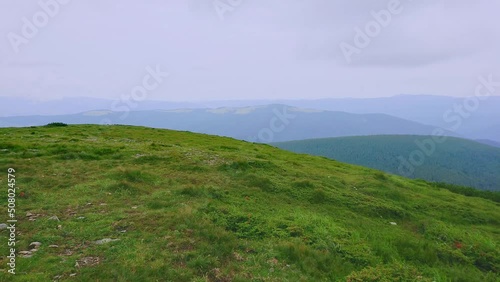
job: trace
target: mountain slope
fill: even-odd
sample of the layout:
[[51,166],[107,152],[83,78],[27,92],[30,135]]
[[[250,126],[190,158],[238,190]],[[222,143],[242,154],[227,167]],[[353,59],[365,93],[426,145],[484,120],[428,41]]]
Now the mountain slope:
[[[319,157],[294,154],[267,145],[247,143],[228,138],[140,127],[80,125],[63,127],[0,128],[0,182],[6,186],[7,168],[15,168],[18,229],[17,252],[30,250],[30,242],[41,242],[40,248],[28,258],[17,256],[15,281],[79,280],[84,281],[375,281],[374,277],[391,281],[498,281],[500,268],[499,234],[500,208],[498,203],[487,199],[463,196],[424,181],[411,180],[366,168],[345,164]],[[7,268],[8,244],[0,244],[1,266]],[[13,281],[4,270],[0,275],[0,281]],[[0,200],[7,203],[7,193],[1,193]],[[1,230],[2,237],[8,236],[7,230]]]
[[323,156],[345,162],[369,167],[400,175],[432,181],[444,182],[461,185],[475,187],[481,189],[500,191],[500,148],[494,147],[468,140],[450,137],[440,144],[433,141],[433,136],[388,136],[364,136],[333,138],[297,141],[275,144],[277,147],[295,152],[304,153]]
[[[196,132],[232,137],[238,139],[265,143],[316,138],[361,135],[388,134],[416,134],[425,135],[432,134],[435,129],[434,127],[382,114],[353,114],[342,112],[337,112],[303,109],[281,105],[269,105],[265,106],[234,108],[165,110],[129,112],[93,111],[76,115],[9,117],[0,119],[0,126],[22,126],[41,125],[56,121],[73,124],[83,124],[87,123],[100,124],[106,123],[117,124],[127,124]],[[444,134],[455,136],[451,131]]]

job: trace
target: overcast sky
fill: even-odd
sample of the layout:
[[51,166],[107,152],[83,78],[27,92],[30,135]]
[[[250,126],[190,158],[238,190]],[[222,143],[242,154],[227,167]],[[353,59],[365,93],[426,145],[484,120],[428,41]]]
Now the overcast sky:
[[[41,100],[54,98],[87,96],[115,99],[141,85],[148,74],[147,67],[170,73],[168,77],[147,93],[147,99],[184,101],[226,99],[282,98],[371,97],[391,96],[401,94],[429,94],[455,96],[472,95],[479,75],[493,74],[500,81],[500,27],[498,16],[500,0],[424,0],[418,1],[402,0],[398,3],[388,0],[146,0],[141,1],[123,0],[58,0],[25,1],[0,0],[0,96],[17,96]],[[52,3],[45,8],[39,3]]]

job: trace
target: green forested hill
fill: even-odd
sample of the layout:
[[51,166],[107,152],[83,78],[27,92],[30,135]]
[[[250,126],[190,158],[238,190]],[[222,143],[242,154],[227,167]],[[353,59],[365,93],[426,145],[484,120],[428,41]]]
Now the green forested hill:
[[500,191],[500,149],[473,141],[457,138],[449,137],[442,143],[433,142],[432,136],[386,135],[378,136],[361,136],[305,140],[279,143],[275,143],[276,146],[290,151],[322,156],[345,162],[369,167],[404,176],[423,179],[436,182],[443,182],[460,185],[474,187],[479,189]]
[[[387,174],[374,170],[319,157],[296,154],[265,145],[206,135],[140,127],[79,125],[60,127],[0,128],[0,182],[4,188],[0,200],[7,206],[7,180],[9,167],[16,180],[16,275],[7,274],[9,230],[1,229],[0,260],[0,281],[397,281],[498,281],[500,277],[500,204],[487,198],[471,197],[451,192],[444,186]],[[0,215],[0,224],[7,221],[7,208]]]

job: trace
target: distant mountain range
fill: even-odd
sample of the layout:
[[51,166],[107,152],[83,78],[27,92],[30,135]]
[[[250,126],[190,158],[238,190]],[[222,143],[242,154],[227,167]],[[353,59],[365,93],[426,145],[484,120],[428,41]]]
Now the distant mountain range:
[[[4,127],[13,126],[17,127],[21,126],[44,125],[51,122],[62,122],[70,124],[117,124],[138,125],[196,132],[231,137],[243,140],[265,143],[316,138],[363,135],[392,134],[411,134],[426,135],[433,134],[435,127],[422,124],[384,114],[355,114],[343,112],[305,109],[277,104],[273,105],[237,108],[193,109],[162,110],[125,112],[114,112],[105,110],[97,111],[91,111],[79,114],[50,116],[21,116],[0,118],[0,126]],[[453,132],[443,132],[444,135],[455,136]]]
[[[180,109],[199,109],[225,107],[240,107],[255,106],[267,104],[284,104],[300,108],[308,108],[333,111],[338,111],[361,114],[376,113],[393,116],[423,124],[444,128],[468,139],[484,139],[500,143],[500,96],[491,96],[486,100],[482,100],[474,107],[464,105],[469,100],[454,97],[427,95],[399,95],[394,97],[354,99],[350,98],[327,99],[311,100],[238,100],[194,102],[179,102],[153,101],[131,102],[127,110],[134,111],[165,110]],[[116,100],[80,97],[36,102],[22,98],[0,97],[0,116],[64,115],[85,112],[100,109],[115,111],[122,110],[125,103]]]
[[382,170],[391,173],[413,178],[419,178],[436,182],[442,182],[473,187],[480,189],[500,191],[500,148],[493,147],[469,140],[449,137],[442,143],[435,142],[432,136],[389,136],[366,136],[333,138],[295,141],[282,143],[273,143],[277,147],[295,152],[322,156],[345,162]]
[[46,115],[61,115],[76,114],[100,109],[114,111],[120,111],[125,105],[132,111],[164,110],[181,109],[199,109],[225,107],[238,107],[253,106],[277,103],[269,100],[227,100],[215,101],[193,102],[175,102],[169,101],[147,100],[139,102],[129,101],[126,102],[119,100],[85,97],[80,97],[56,99],[43,101],[36,101],[22,98],[8,97],[4,97],[0,96],[0,117],[17,116]]
[[390,115],[417,122],[447,129],[456,133],[469,139],[486,139],[500,142],[500,96],[491,96],[484,100],[478,100],[476,105],[472,99],[442,96],[424,95],[399,95],[394,97],[359,99],[330,99],[314,100],[288,101],[285,103],[293,106],[297,106],[337,111],[338,110],[354,113],[381,113]]

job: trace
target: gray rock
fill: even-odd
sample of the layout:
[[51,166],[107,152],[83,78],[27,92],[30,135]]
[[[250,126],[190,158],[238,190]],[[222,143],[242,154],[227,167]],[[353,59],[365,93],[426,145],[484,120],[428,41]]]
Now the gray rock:
[[105,238],[100,240],[94,241],[95,244],[100,245],[105,244],[110,242],[119,241],[119,239],[117,239]]
[[0,230],[2,230],[7,229],[8,225],[4,223],[1,223],[0,226]]
[[53,216],[48,219],[51,220],[60,221],[58,217],[57,216]]
[[32,256],[32,252],[30,251],[20,251],[19,253],[20,257],[27,258],[33,257]]
[[36,249],[42,245],[42,243],[38,242],[32,242],[31,244],[30,242],[29,248],[32,249]]
[[397,223],[395,222],[390,222],[391,225],[397,225]]

